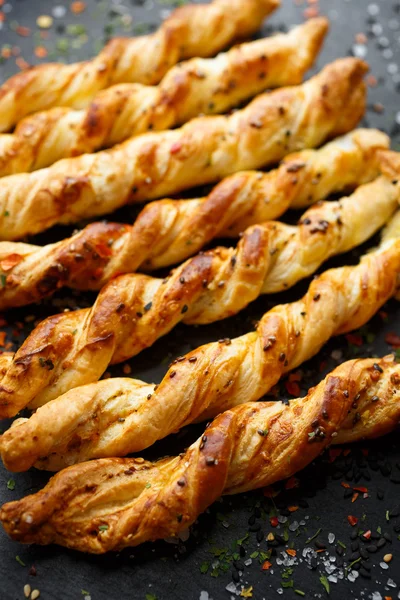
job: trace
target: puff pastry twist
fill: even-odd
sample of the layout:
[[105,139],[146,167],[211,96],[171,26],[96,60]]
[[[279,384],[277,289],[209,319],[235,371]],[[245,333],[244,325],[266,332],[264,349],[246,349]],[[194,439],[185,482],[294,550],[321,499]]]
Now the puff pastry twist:
[[113,458],[91,461],[65,469],[51,479],[44,489],[35,494],[4,505],[0,511],[0,519],[7,533],[19,542],[44,544],[55,543],[85,552],[102,553],[177,534],[192,524],[199,515],[222,494],[233,494],[270,485],[301,470],[332,443],[346,443],[382,435],[395,428],[400,419],[400,367],[390,356],[383,359],[354,360],[344,363],[330,374],[304,398],[293,400],[288,405],[278,402],[247,403],[223,413],[206,429],[204,434],[183,454],[151,463],[138,458],[124,459]]
[[[377,250],[365,256],[357,267],[345,267],[328,271],[314,280],[303,300],[274,308],[263,316],[256,331],[233,340],[224,340],[201,347],[173,364],[159,387],[130,380],[106,380],[80,389],[76,386],[98,379],[110,362],[119,362],[138,352],[181,320],[187,323],[206,323],[233,314],[261,293],[274,292],[313,272],[323,259],[364,239],[366,227],[372,232],[372,213],[391,212],[398,199],[399,185],[385,181],[385,196],[397,188],[394,199],[386,206],[373,204],[368,218],[364,213],[368,204],[361,188],[349,199],[312,208],[303,219],[298,229],[277,223],[251,227],[235,250],[222,248],[195,258],[175,271],[169,280],[148,280],[148,287],[142,288],[143,283],[132,286],[130,280],[141,276],[123,276],[108,285],[93,308],[51,317],[38,326],[14,357],[3,356],[1,364],[8,368],[1,382],[0,408],[2,416],[12,416],[29,403],[33,408],[45,404],[28,420],[20,420],[2,437],[1,452],[8,469],[24,470],[37,461],[42,468],[57,469],[66,464],[100,456],[117,456],[140,450],[196,419],[208,417],[239,403],[258,399],[276,383],[282,374],[314,355],[330,337],[363,325],[398,288],[400,267],[400,212],[393,217]],[[382,178],[364,186],[372,191],[372,198],[379,198]],[[69,389],[68,393],[46,404]]]
[[278,161],[290,152],[321,145],[327,139],[347,132],[355,126],[364,112],[365,104],[365,85],[362,79],[368,65],[356,58],[345,58],[328,65],[322,72],[302,85],[279,89],[259,96],[245,108],[229,116],[210,116],[192,120],[180,129],[144,134],[106,151],[58,161],[50,167],[32,173],[11,175],[2,179],[0,190],[0,239],[12,240],[44,230],[57,222],[73,222],[83,218],[105,214],[129,202],[137,202],[167,195],[199,184],[210,183],[239,170],[253,169]]
[[304,74],[312,65],[328,28],[328,21],[324,18],[317,18],[295,28],[288,34],[282,34],[238,46],[212,59],[194,58],[171,69],[157,86],[144,86],[140,84],[118,84],[99,93],[85,110],[77,111],[64,107],[55,108],[36,114],[21,121],[13,133],[0,135],[0,176],[35,170],[46,167],[60,159],[112,146],[133,136],[152,130],[156,131],[168,129],[181,124],[201,114],[215,114],[222,113],[266,89],[301,83]]
[[40,65],[10,78],[0,89],[0,131],[7,131],[25,115],[55,106],[85,107],[100,90],[117,83],[136,82],[152,85],[159,82],[168,69],[182,59],[199,56],[211,56],[238,38],[245,38],[257,31],[265,17],[279,7],[279,0],[215,0],[210,4],[192,5],[178,9],[153,34],[135,38],[116,38],[111,40],[96,58],[84,62],[67,65],[52,63]]
[[162,200],[147,204],[132,226],[101,222],[91,224],[70,238],[44,247],[15,242],[0,242],[0,269],[3,276],[3,284],[0,288],[0,310],[37,301],[63,286],[81,289],[99,289],[114,276],[140,269],[147,271],[179,263],[193,255],[216,236],[230,237],[236,236],[250,225],[277,218],[290,206],[299,208],[310,205],[334,192],[353,187],[373,179],[379,173],[377,150],[388,148],[389,138],[378,130],[359,129],[334,140],[318,150],[305,150],[286,157],[279,168],[268,173],[254,172],[241,172],[231,176],[216,186],[207,197],[189,200]]

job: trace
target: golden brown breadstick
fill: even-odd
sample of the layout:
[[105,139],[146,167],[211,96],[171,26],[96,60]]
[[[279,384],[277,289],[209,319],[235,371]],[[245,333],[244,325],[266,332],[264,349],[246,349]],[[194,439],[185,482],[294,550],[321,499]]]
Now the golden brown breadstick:
[[312,66],[328,28],[328,21],[324,18],[317,18],[295,28],[288,34],[282,34],[240,45],[212,59],[196,58],[178,65],[169,71],[158,86],[144,86],[140,84],[118,84],[99,93],[85,110],[77,111],[64,107],[60,107],[32,115],[20,122],[13,134],[0,134],[0,176],[30,171],[46,167],[60,159],[108,147],[144,132],[165,130],[184,123],[200,114],[217,114],[222,113],[268,88],[299,84],[305,72]]
[[58,222],[66,223],[107,213],[127,203],[165,196],[202,183],[210,183],[239,170],[258,168],[278,161],[290,152],[321,145],[325,140],[350,131],[363,115],[365,104],[365,85],[362,78],[368,68],[365,63],[356,58],[345,58],[328,65],[322,72],[302,85],[279,89],[257,97],[246,108],[228,116],[204,117],[192,120],[180,129],[141,135],[110,150],[59,161],[50,167],[32,173],[11,175],[2,179],[0,189],[0,239],[10,240],[43,230]]
[[216,186],[206,198],[187,200],[161,200],[148,204],[139,215],[133,226],[101,222],[91,224],[70,238],[44,247],[15,242],[0,242],[0,273],[3,277],[0,289],[0,310],[37,301],[64,286],[81,289],[99,289],[115,275],[142,270],[150,270],[179,263],[198,252],[207,243],[217,236],[235,237],[248,226],[277,218],[290,206],[298,208],[310,205],[334,192],[353,187],[373,179],[378,173],[377,150],[387,148],[389,143],[388,136],[377,130],[359,129],[334,140],[318,150],[305,150],[285,158],[280,167],[268,173],[256,172],[241,172],[231,176]]
[[85,552],[102,553],[177,534],[190,525],[213,502],[222,494],[233,494],[269,485],[291,476],[315,459],[331,443],[345,443],[383,435],[395,428],[400,419],[400,365],[395,363],[392,357],[348,361],[337,368],[303,398],[291,401],[289,405],[278,402],[247,403],[221,414],[185,453],[153,463],[139,459],[101,459],[66,468],[51,479],[44,489],[35,494],[4,505],[0,512],[0,519],[7,533],[19,542],[44,544],[55,543]]
[[110,41],[96,58],[84,62],[67,65],[52,63],[40,65],[10,78],[0,89],[0,131],[7,131],[27,114],[55,106],[67,106],[80,109],[87,106],[98,91],[117,83],[136,82],[152,85],[159,82],[168,69],[182,59],[199,56],[211,56],[238,38],[245,38],[257,31],[265,17],[279,7],[279,0],[215,0],[210,4],[192,5],[178,9],[153,34],[135,38],[116,38]]
[[[400,212],[398,212],[385,232],[381,246],[375,251],[365,255],[358,266],[331,269],[312,282],[306,295],[297,302],[276,307],[264,315],[255,331],[233,340],[223,340],[203,346],[174,362],[159,386],[128,379],[109,379],[90,385],[73,389],[39,409],[29,420],[20,419],[1,437],[0,452],[8,469],[25,470],[34,464],[41,468],[57,470],[66,465],[96,457],[121,456],[138,451],[195,420],[207,418],[243,402],[258,400],[287,372],[314,355],[330,337],[356,328],[368,321],[384,302],[395,294],[400,282]],[[55,378],[47,367],[59,359],[60,346],[74,343],[49,320],[42,329],[40,339],[37,329],[33,336],[34,343],[17,353],[14,364],[2,382],[3,416],[15,414],[35,393],[40,392],[32,404],[37,406],[49,399],[66,376],[62,384],[66,388],[76,386],[89,372],[93,373],[103,358],[108,340],[105,336],[98,342],[99,352],[95,354],[94,343],[80,344],[81,351],[63,355],[61,363],[55,362]],[[213,305],[208,296],[199,306],[206,314],[218,309],[218,301]],[[127,352],[131,347],[130,332],[125,328],[125,337],[118,352]],[[236,293],[229,292],[229,284],[226,296],[243,296],[248,292],[243,285],[236,287]],[[204,315],[192,314],[188,322],[198,322]],[[110,314],[108,328],[115,330],[115,320]],[[323,226],[321,220],[313,223]]]

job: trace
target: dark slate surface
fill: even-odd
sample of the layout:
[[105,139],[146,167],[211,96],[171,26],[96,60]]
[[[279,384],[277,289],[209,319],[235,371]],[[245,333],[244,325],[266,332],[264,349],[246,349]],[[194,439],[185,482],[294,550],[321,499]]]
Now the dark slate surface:
[[[271,502],[260,492],[229,498],[215,504],[195,525],[189,539],[177,545],[160,542],[102,557],[85,556],[59,548],[24,547],[11,541],[0,530],[0,599],[7,600],[23,598],[23,586],[27,583],[40,590],[43,600],[69,600],[89,597],[93,600],[121,598],[144,600],[221,600],[237,596],[227,590],[240,577],[237,591],[253,586],[252,597],[258,600],[302,597],[294,591],[301,590],[307,599],[328,597],[322,581],[331,573],[338,574],[338,582],[329,582],[330,598],[397,598],[399,593],[400,518],[396,507],[399,502],[400,452],[397,432],[383,440],[356,447],[330,464],[328,453],[299,475],[300,488],[283,491]],[[64,0],[6,0],[1,6],[6,18],[0,25],[0,50],[4,56],[10,44],[13,56],[0,64],[0,80],[18,71],[14,58],[21,56],[30,63],[40,62],[33,52],[36,46],[45,46],[49,52],[47,59],[71,61],[94,55],[107,37],[116,33],[131,34],[154,28],[171,5],[162,0],[86,1],[87,9],[78,16],[71,13],[69,3]],[[400,125],[396,125],[396,113],[400,110],[398,90],[400,75],[397,71],[400,54],[400,2],[382,0],[369,3],[365,0],[321,0],[321,12],[331,18],[332,29],[317,67],[337,57],[352,53],[366,57],[380,85],[370,90],[366,124],[383,128],[392,135],[394,149],[400,144]],[[303,282],[290,292],[268,299],[262,298],[237,317],[212,325],[198,328],[181,326],[131,362],[133,376],[150,381],[159,381],[171,359],[200,344],[227,336],[232,337],[250,330],[263,312],[275,303],[298,298],[306,290],[308,282]],[[359,347],[344,337],[331,341],[317,357],[304,366],[303,393],[344,357],[382,355],[391,350],[385,341],[386,332],[399,332],[400,307],[392,300],[369,326],[361,331],[365,343]],[[46,475],[34,471],[11,476],[0,466],[0,502],[8,501],[39,489],[47,479]],[[347,547],[343,554],[345,568],[358,556],[358,542],[352,539],[358,530],[372,530],[373,541],[359,547],[374,546],[385,533],[393,541],[369,556],[371,578],[355,575],[356,564],[346,572],[341,565],[339,541]],[[31,329],[30,317],[44,317],[66,306],[88,305],[92,297],[63,292],[52,302],[8,314],[9,323],[27,318],[23,336]],[[283,0],[284,7],[266,25],[265,34],[298,23],[304,18],[303,10],[316,5]],[[161,442],[146,455],[154,457],[181,450],[202,431],[200,425]],[[266,535],[272,530],[282,535],[288,532],[288,540],[271,559],[273,566],[268,572],[261,570],[262,553],[268,550]],[[65,16],[57,17],[42,39],[35,20],[41,15],[62,14],[64,8]],[[67,235],[69,229],[56,228],[39,238],[43,243]],[[298,550],[294,565],[281,565],[284,547]],[[351,502],[352,488],[357,485],[368,487],[368,497]],[[327,551],[317,553],[312,561],[302,556],[304,547],[316,549],[327,544]],[[276,507],[282,522],[278,529],[272,529],[269,520]],[[330,263],[338,265],[357,261],[355,252]],[[380,566],[385,553],[394,554],[388,570]],[[359,517],[358,528],[352,529],[346,520],[349,514]],[[113,218],[131,219],[135,211],[126,209]],[[18,25],[32,28],[27,38],[19,34]],[[287,516],[287,506],[299,506],[298,510]],[[368,36],[367,44],[358,36],[361,32]],[[234,565],[233,553],[241,555]],[[122,374],[119,366],[111,374]],[[307,542],[318,531],[317,539]],[[342,484],[348,482],[350,493]]]

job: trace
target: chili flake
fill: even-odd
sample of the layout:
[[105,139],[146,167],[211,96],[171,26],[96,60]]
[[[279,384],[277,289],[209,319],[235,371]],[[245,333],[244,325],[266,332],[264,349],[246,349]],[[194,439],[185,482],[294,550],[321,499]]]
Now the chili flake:
[[296,397],[300,396],[301,392],[300,385],[296,382],[286,381],[285,383],[285,387],[288,393],[294,397]]
[[358,522],[358,518],[354,516],[350,515],[349,514],[347,518],[349,523],[353,528]]
[[79,14],[85,11],[86,7],[86,3],[82,1],[73,1],[70,6],[71,12],[75,14]]
[[396,334],[393,332],[389,332],[385,337],[385,342],[395,348],[400,348],[400,336]]
[[39,58],[44,58],[46,57],[48,53],[46,48],[43,46],[37,46],[34,51],[35,55]]
[[299,481],[296,477],[292,477],[288,479],[285,485],[285,489],[287,490],[292,489],[299,487]]
[[0,262],[0,266],[2,270],[6,272],[10,270],[19,263],[23,260],[23,257],[18,254],[14,253],[7,256]]

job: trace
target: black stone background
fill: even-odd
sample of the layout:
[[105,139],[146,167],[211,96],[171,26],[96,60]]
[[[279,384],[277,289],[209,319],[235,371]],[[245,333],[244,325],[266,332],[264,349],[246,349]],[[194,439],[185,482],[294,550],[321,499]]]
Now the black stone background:
[[[220,600],[232,597],[225,588],[232,580],[232,571],[237,572],[225,550],[241,550],[236,540],[245,537],[254,518],[264,535],[261,543],[257,543],[256,532],[251,532],[242,544],[245,562],[254,551],[267,551],[266,535],[272,530],[268,516],[273,504],[259,491],[217,502],[195,525],[188,541],[175,546],[162,541],[102,557],[88,556],[56,547],[25,547],[10,540],[0,530],[0,600],[22,599],[24,583],[39,589],[44,600],[71,600],[90,596],[92,600],[121,598],[144,600]],[[330,599],[397,597],[400,588],[387,588],[388,577],[400,586],[399,568],[400,564],[396,509],[387,521],[386,511],[394,508],[399,501],[400,450],[395,433],[386,438],[354,448],[349,455],[330,464],[326,454],[299,475],[300,489],[283,492],[274,499],[279,509],[298,504],[304,505],[289,517],[289,522],[306,520],[306,526],[289,533],[289,543],[297,550],[296,566],[286,581],[294,579],[294,588],[283,589],[283,597],[300,598],[293,589],[301,589],[307,598],[323,598],[328,596],[320,580],[321,574],[326,574],[322,561],[335,556],[335,546],[327,543],[329,532],[346,545],[345,564],[349,562],[352,529],[346,520],[349,514],[359,517],[358,529],[375,531],[377,527],[392,535],[393,542],[371,556],[371,581],[360,577],[354,582],[345,580],[330,584]],[[11,0],[2,7],[8,16],[0,32],[0,48],[5,44],[20,47],[27,62],[41,62],[33,56],[34,45],[42,44],[51,50],[49,57],[67,62],[86,58],[96,52],[108,36],[120,33],[127,35],[154,29],[171,5],[162,0],[86,1],[87,9],[79,16],[72,14],[67,0]],[[355,34],[368,33],[367,58],[380,84],[369,92],[369,106],[364,124],[379,127],[391,134],[395,150],[400,147],[400,127],[394,122],[400,106],[395,70],[400,54],[400,3],[389,0],[320,0],[320,10],[331,18],[331,31],[318,63],[318,68],[335,58],[357,52],[354,43]],[[236,317],[209,326],[187,327],[182,325],[130,362],[133,377],[156,382],[163,376],[171,359],[203,343],[225,337],[234,337],[250,330],[261,315],[274,304],[299,298],[309,283],[303,282],[289,292],[270,298],[261,298]],[[368,342],[361,347],[353,346],[342,336],[328,343],[318,356],[304,366],[303,393],[341,360],[331,358],[333,350],[343,351],[344,357],[382,355],[391,350],[384,340],[388,331],[399,332],[400,308],[394,300],[384,307],[388,317],[376,316],[369,326]],[[283,570],[272,556],[273,568],[263,572],[258,558],[254,558],[241,575],[241,586],[253,586],[253,599],[279,599]],[[87,306],[94,296],[62,291],[54,300],[7,314],[11,329],[14,320],[27,320],[20,342],[33,326],[33,318],[40,319],[65,307]],[[35,471],[11,476],[15,481],[15,490],[6,488],[11,475],[0,466],[0,502],[10,501],[39,489],[47,481],[47,475]],[[298,6],[291,0],[282,0],[283,7],[271,18],[263,30],[265,34],[301,22],[306,4]],[[199,435],[203,426],[195,426],[163,441],[144,454],[149,458],[180,451]],[[305,543],[320,528],[318,539],[328,545],[328,551],[318,555],[318,567],[312,571],[300,557]],[[67,7],[66,17],[55,19],[48,40],[39,40],[36,19],[39,15],[48,15],[56,4]],[[352,487],[361,473],[358,485],[368,486],[369,497],[351,502],[340,483],[347,479]],[[43,243],[69,235],[69,228],[56,228],[36,238]],[[0,64],[0,80],[4,79],[18,70],[12,57]],[[328,266],[357,262],[358,251],[330,262]],[[34,33],[25,39],[14,32],[17,24],[30,27]],[[133,219],[135,209],[120,210],[112,219]],[[378,565],[389,551],[395,557],[386,571]],[[134,17],[131,25],[121,26],[120,15],[125,13]],[[78,48],[70,47],[77,34],[89,37],[87,43],[74,43]],[[66,29],[67,24],[83,24],[86,31]],[[376,112],[372,106],[378,102],[384,105],[384,112]],[[111,369],[112,375],[122,375],[121,366]],[[209,563],[208,574],[201,573],[200,566]],[[363,458],[361,449],[369,449],[368,461]],[[377,499],[378,488],[384,493],[384,500]],[[37,575],[29,573],[33,564]],[[284,217],[293,221],[298,215]],[[284,532],[282,525],[275,532]]]

